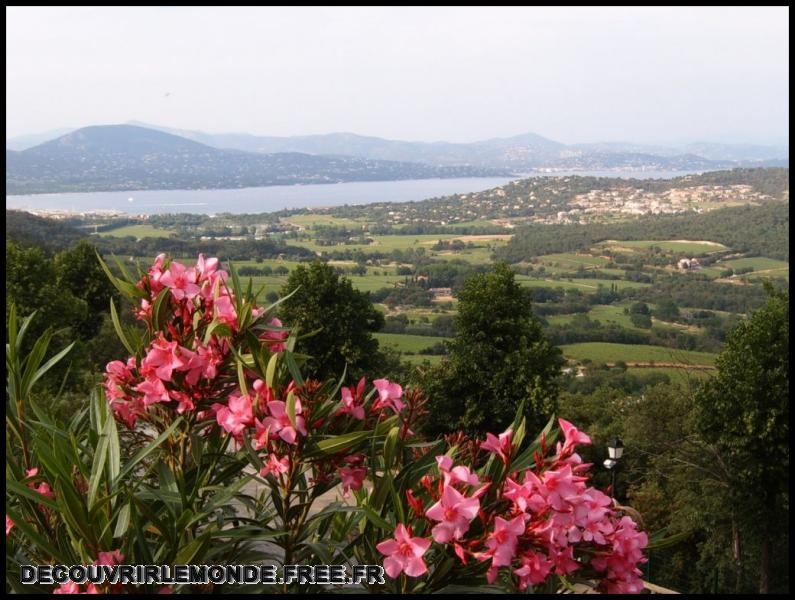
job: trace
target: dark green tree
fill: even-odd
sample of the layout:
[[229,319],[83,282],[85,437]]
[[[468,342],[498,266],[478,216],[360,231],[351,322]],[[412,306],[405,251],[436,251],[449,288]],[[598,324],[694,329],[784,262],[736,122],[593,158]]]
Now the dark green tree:
[[543,425],[555,410],[559,376],[563,361],[560,351],[549,342],[532,310],[530,290],[521,287],[515,280],[514,274],[506,264],[500,262],[492,273],[477,274],[468,279],[459,293],[458,314],[455,321],[457,337],[449,343],[449,359],[430,371],[424,381],[424,386],[431,397],[429,433],[442,433],[462,429],[473,434],[503,431],[512,421],[519,405],[523,400],[530,430]]
[[47,256],[40,247],[25,247],[12,242],[6,242],[6,319],[12,302],[17,306],[17,315],[24,317],[38,310],[38,316],[31,325],[32,330],[26,339],[37,339],[48,327],[57,330],[68,328],[70,331],[63,340],[58,339],[54,341],[64,341],[70,336],[78,332],[90,315],[87,303],[59,285],[53,260]]
[[723,351],[717,359],[718,374],[707,382],[696,394],[697,422],[701,435],[725,456],[730,475],[728,485],[731,504],[742,507],[746,521],[739,524],[746,536],[759,540],[759,592],[765,593],[773,590],[772,571],[773,553],[781,551],[781,532],[788,530],[789,452],[788,423],[788,341],[789,319],[788,292],[766,286],[769,297],[767,304],[738,325],[728,337]]
[[90,317],[80,325],[80,335],[84,338],[93,337],[99,330],[102,323],[101,314],[109,312],[109,299],[118,297],[116,290],[102,269],[97,256],[95,247],[86,241],[80,241],[72,248],[56,255],[54,259],[54,268],[58,286],[62,289],[68,290],[73,296],[82,300],[86,303]]
[[298,265],[291,273],[281,292],[282,298],[295,290],[294,294],[280,306],[280,317],[286,326],[298,328],[299,336],[316,332],[313,336],[298,340],[296,351],[312,356],[306,371],[308,376],[319,379],[340,376],[347,364],[348,374],[354,378],[365,374],[374,375],[381,362],[377,340],[371,335],[384,325],[384,317],[372,304],[369,295],[353,288],[350,280],[337,274],[332,267],[318,260],[308,265]]

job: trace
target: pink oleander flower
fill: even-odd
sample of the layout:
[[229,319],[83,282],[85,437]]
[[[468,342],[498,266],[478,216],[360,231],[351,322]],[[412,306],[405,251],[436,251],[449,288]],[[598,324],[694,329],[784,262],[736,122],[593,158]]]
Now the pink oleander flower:
[[145,414],[145,407],[143,397],[135,398],[115,398],[110,401],[110,405],[117,419],[123,421],[130,429],[134,429],[137,419]]
[[169,402],[171,398],[162,380],[154,376],[150,376],[133,388],[134,390],[143,393],[143,405],[146,407],[159,402]]
[[[43,482],[36,486],[34,481],[27,484],[29,488],[48,498],[53,499],[56,497],[47,482]],[[30,479],[35,477],[38,475],[39,469],[36,467],[26,470],[25,479]]]
[[105,369],[108,376],[113,382],[121,384],[131,382],[134,378],[129,365],[119,360],[108,362]]
[[[217,375],[217,369],[224,359],[224,353],[213,341],[207,346],[203,346],[196,341],[195,358],[192,358],[188,366],[191,370],[201,365],[201,376],[209,380],[214,379]],[[191,385],[195,385],[191,381],[191,372],[186,378]]]
[[491,567],[509,566],[515,554],[519,536],[525,532],[525,523],[523,515],[520,515],[509,521],[496,516],[495,523],[495,527],[493,532],[486,541],[486,546],[489,550],[480,558],[492,557]]
[[568,498],[576,495],[585,488],[583,482],[588,478],[573,475],[571,466],[567,464],[559,470],[549,470],[544,473],[542,478],[544,486],[545,498],[552,508],[558,511],[567,511],[570,505]]
[[503,490],[503,496],[513,502],[515,509],[523,513],[528,512],[534,514],[541,514],[547,509],[547,503],[543,496],[543,484],[533,472],[529,470],[525,472],[525,480],[523,484],[518,483],[509,477],[506,479]]
[[598,554],[592,559],[591,564],[597,571],[606,571],[603,586],[608,593],[639,593],[643,590],[642,573],[637,566],[647,561],[642,552],[648,543],[648,536],[643,532],[637,531],[635,523],[627,516],[623,516],[619,522],[612,536],[612,552],[608,554]]
[[486,440],[480,443],[481,448],[495,454],[506,464],[507,464],[513,449],[511,444],[512,430],[508,429],[497,437],[490,433],[486,433]]
[[571,573],[580,568],[580,563],[575,560],[573,554],[574,546],[567,546],[565,549],[557,550],[550,548],[550,557],[554,565],[555,571],[557,574],[564,575]]
[[350,490],[357,490],[361,489],[367,474],[367,469],[364,467],[339,467],[337,470],[341,478],[341,482],[343,489],[343,496],[347,498]]
[[93,564],[96,565],[101,565],[112,566],[118,564],[122,564],[124,557],[120,550],[117,550],[109,552],[98,552],[98,557]]
[[[162,290],[164,286],[160,281],[163,272],[162,268],[166,258],[165,254],[161,253],[156,257],[154,262],[148,271],[149,281],[150,286],[153,297]],[[148,302],[146,308],[150,308],[150,303]],[[142,300],[142,302],[142,308],[144,305]],[[138,287],[141,287],[140,282]]]
[[196,269],[192,268],[188,269],[180,263],[172,261],[167,271],[163,272],[159,279],[161,284],[171,289],[173,297],[178,301],[184,299],[192,300],[200,293],[200,287],[196,284],[197,276]]
[[290,462],[287,456],[279,458],[275,454],[271,453],[266,461],[260,471],[260,475],[264,477],[269,474],[273,474],[275,476],[289,472]]
[[388,576],[395,579],[402,572],[411,577],[417,577],[427,573],[427,567],[422,557],[431,545],[431,541],[425,538],[417,537],[411,537],[410,531],[401,523],[396,527],[394,539],[383,540],[376,547],[382,554],[386,555],[383,566]]
[[164,381],[171,381],[173,371],[178,370],[182,370],[186,367],[187,363],[184,357],[185,353],[175,341],[169,342],[161,335],[152,343],[148,352],[141,362],[141,374],[145,376],[153,376]]
[[588,487],[581,495],[567,499],[573,506],[572,515],[576,526],[582,529],[581,536],[576,533],[569,535],[569,540],[573,542],[579,541],[580,537],[586,541],[593,541],[604,546],[607,542],[604,536],[611,533],[614,528],[610,519],[611,515],[609,508],[612,504],[612,499],[598,490]]
[[270,436],[270,429],[260,420],[255,418],[254,425],[255,423],[255,431],[252,443],[252,449],[259,450],[267,447]]
[[6,536],[8,537],[11,531],[15,525],[14,521],[10,518],[8,514],[6,516]]
[[449,472],[453,465],[453,461],[451,457],[446,455],[440,455],[435,457],[435,459],[440,470],[443,473]]
[[478,513],[480,506],[479,498],[467,498],[450,485],[446,485],[444,489],[440,500],[426,511],[426,517],[440,523],[432,529],[433,539],[438,543],[446,543],[452,540],[458,540],[468,531],[470,523]]
[[100,593],[94,584],[90,583],[86,585],[85,591],[83,591],[80,585],[73,582],[69,582],[60,586],[60,587],[53,591],[53,594],[98,594]]
[[55,499],[55,495],[47,482],[41,482],[36,488],[31,484],[29,487],[40,494],[50,499]]
[[389,382],[386,378],[372,381],[378,392],[378,398],[373,406],[373,410],[379,410],[386,407],[390,408],[396,413],[401,412],[406,405],[401,400],[403,393],[402,387],[398,384]]
[[526,590],[530,585],[536,585],[544,582],[551,571],[553,564],[548,558],[537,552],[529,552],[521,557],[521,567],[513,571],[519,578],[518,590],[522,591]]
[[217,271],[219,264],[218,258],[213,258],[205,259],[204,254],[199,254],[196,267],[196,270],[198,274],[198,281],[205,281],[211,278],[212,275]]
[[471,472],[468,466],[453,466],[452,458],[445,455],[435,457],[440,470],[443,474],[444,486],[446,486],[457,483],[462,483],[473,486],[479,485],[479,479],[477,474]]
[[561,418],[558,418],[559,424],[564,434],[565,442],[562,447],[558,444],[558,454],[567,454],[573,451],[576,445],[591,445],[591,440],[589,436],[583,432],[581,432],[571,423]]
[[[260,335],[260,339],[264,339],[269,345],[270,352],[280,352],[286,349],[287,345],[283,342],[289,337],[289,331],[282,331],[266,330]],[[282,328],[283,326],[282,322],[277,318],[273,318],[269,324],[273,327]]]
[[287,414],[285,401],[271,401],[266,405],[271,416],[265,418],[262,423],[266,428],[270,429],[271,434],[277,434],[284,441],[289,444],[295,444],[298,432],[305,437],[307,433],[304,420],[300,415],[301,411],[301,406],[300,399],[296,398],[295,402],[296,426],[293,426]]
[[365,420],[365,412],[362,403],[362,399],[366,382],[365,378],[362,377],[355,388],[353,386],[349,387],[343,387],[341,390],[341,395],[343,407],[337,411],[337,415],[349,414],[354,418],[360,420]]
[[192,398],[187,394],[183,392],[177,391],[170,391],[169,396],[174,400],[178,402],[178,405],[176,411],[178,414],[182,414],[187,411],[191,411],[195,409],[195,405]]
[[253,411],[251,401],[249,395],[241,395],[236,392],[229,396],[228,404],[224,405],[217,403],[212,406],[215,411],[218,424],[227,431],[238,439],[242,433],[246,428],[254,423]]
[[234,328],[237,326],[237,315],[231,297],[227,295],[223,295],[214,300],[214,307],[215,313],[219,320],[229,325]]

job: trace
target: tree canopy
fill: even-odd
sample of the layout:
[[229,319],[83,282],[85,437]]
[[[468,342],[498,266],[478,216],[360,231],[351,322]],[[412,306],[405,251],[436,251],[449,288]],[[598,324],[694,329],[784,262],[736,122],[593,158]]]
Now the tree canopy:
[[513,271],[503,263],[499,263],[493,273],[476,274],[465,283],[459,294],[458,313],[455,322],[457,337],[449,343],[449,360],[429,372],[425,384],[431,396],[431,411],[435,429],[444,432],[462,429],[473,433],[502,430],[510,424],[520,403],[524,402],[529,427],[542,425],[554,410],[558,387],[557,379],[563,362],[560,351],[550,343],[533,313],[530,292],[516,283]]
[[341,374],[346,366],[350,375],[355,377],[370,371],[379,364],[378,342],[371,335],[384,325],[384,317],[372,304],[368,294],[354,289],[350,280],[338,275],[332,267],[319,261],[306,265],[298,265],[291,273],[281,292],[282,297],[295,292],[280,305],[279,317],[292,328],[297,328],[299,337],[312,333],[311,337],[300,338],[295,351],[312,356],[306,370],[309,376],[319,379]]

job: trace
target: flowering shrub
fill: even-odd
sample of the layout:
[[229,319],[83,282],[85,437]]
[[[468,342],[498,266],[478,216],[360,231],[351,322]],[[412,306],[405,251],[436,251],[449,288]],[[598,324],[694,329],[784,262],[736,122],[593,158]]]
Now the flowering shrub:
[[[29,390],[19,389],[11,421],[19,448],[9,466],[12,477],[6,523],[12,566],[31,562],[226,563],[273,561],[285,564],[358,563],[384,565],[387,585],[367,586],[374,591],[427,592],[453,589],[452,585],[496,585],[505,590],[554,589],[574,581],[588,582],[604,592],[640,592],[640,566],[648,539],[622,507],[588,484],[588,467],[576,452],[577,446],[590,443],[588,436],[561,418],[557,430],[552,420],[534,442],[526,445],[524,421],[519,417],[507,431],[475,441],[459,435],[429,442],[413,433],[425,413],[425,395],[384,379],[354,383],[303,380],[300,367],[306,357],[292,352],[299,332],[287,330],[275,316],[276,305],[260,307],[249,283],[247,290],[212,257],[188,266],[161,256],[134,280],[119,262],[119,279],[102,263],[113,283],[132,301],[141,329],[123,327],[112,304],[113,325],[131,356],[107,364],[101,393],[62,431],[29,399]],[[58,593],[126,592],[126,588],[63,586]],[[12,355],[10,378],[24,379],[24,364]],[[27,424],[24,414],[28,404],[37,415],[41,426]],[[293,585],[283,591],[312,592],[313,586]],[[318,500],[331,494],[337,499],[319,510]],[[14,313],[8,338],[17,337]],[[241,591],[260,592],[263,588],[249,585]]]

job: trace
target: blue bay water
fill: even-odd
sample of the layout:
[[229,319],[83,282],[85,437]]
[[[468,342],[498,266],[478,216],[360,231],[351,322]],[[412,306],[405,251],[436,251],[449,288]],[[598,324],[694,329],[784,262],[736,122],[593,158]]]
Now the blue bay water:
[[[262,213],[294,208],[323,207],[388,202],[415,201],[452,194],[477,192],[499,186],[521,177],[503,177],[499,178],[470,178],[434,179],[281,186],[218,190],[161,190],[15,195],[6,196],[6,207],[16,209],[56,210],[78,212],[109,210],[133,214],[189,213],[204,214],[229,213]],[[609,171],[534,173],[525,176],[563,176],[567,175],[647,178],[670,178],[688,174],[684,172],[643,171],[613,172]]]

